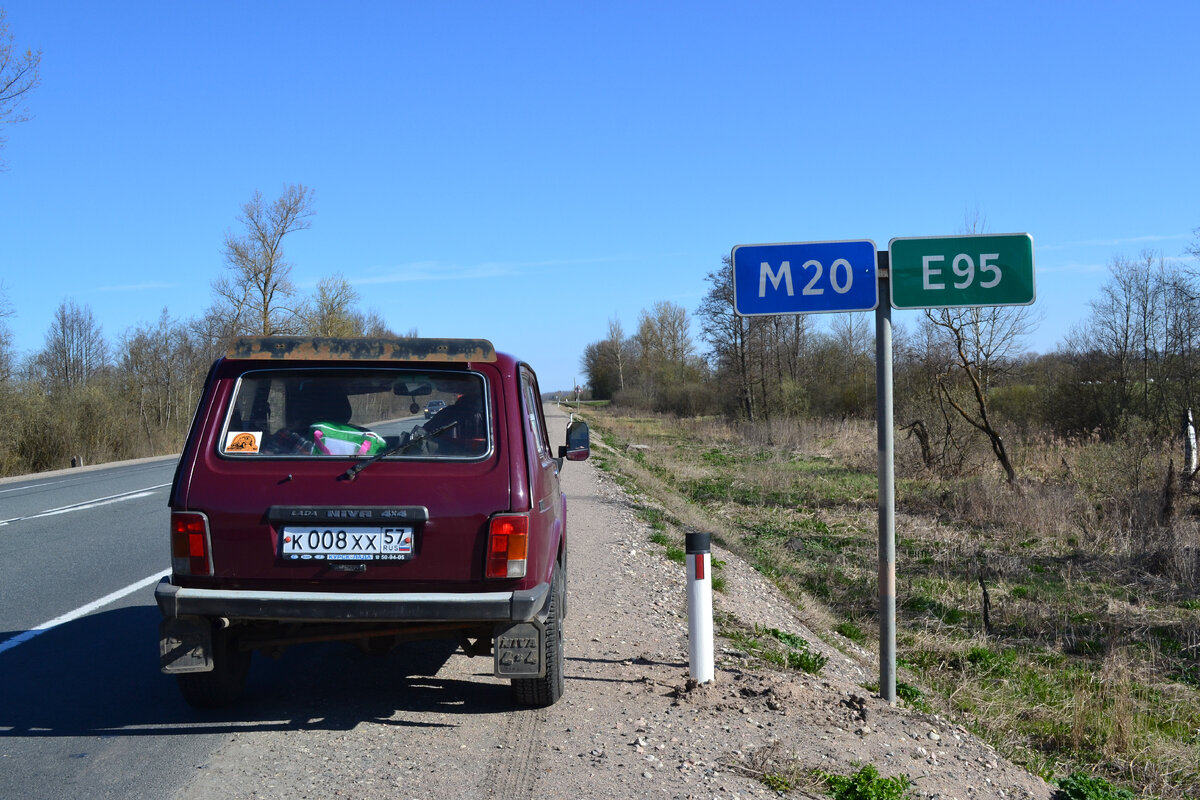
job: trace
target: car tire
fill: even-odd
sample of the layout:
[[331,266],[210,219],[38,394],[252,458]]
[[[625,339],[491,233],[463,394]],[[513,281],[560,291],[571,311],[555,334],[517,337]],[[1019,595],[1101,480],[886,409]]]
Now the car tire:
[[564,652],[563,611],[565,602],[565,582],[563,571],[559,566],[552,578],[548,612],[545,623],[542,647],[546,667],[544,677],[512,679],[513,697],[518,704],[529,706],[544,707],[552,705],[561,697],[564,689]]
[[240,650],[236,637],[230,635],[229,629],[214,625],[212,635],[212,656],[214,668],[208,672],[183,673],[176,676],[180,690],[186,702],[194,708],[217,708],[229,705],[241,697],[247,681],[252,653]]

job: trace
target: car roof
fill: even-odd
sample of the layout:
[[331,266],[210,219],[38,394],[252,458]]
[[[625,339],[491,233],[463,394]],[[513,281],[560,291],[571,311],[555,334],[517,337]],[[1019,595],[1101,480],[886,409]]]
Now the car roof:
[[395,338],[349,338],[327,337],[271,336],[267,337],[242,337],[235,340],[228,349],[226,358],[238,360],[314,360],[477,362],[497,362],[497,354],[491,342],[485,339]]

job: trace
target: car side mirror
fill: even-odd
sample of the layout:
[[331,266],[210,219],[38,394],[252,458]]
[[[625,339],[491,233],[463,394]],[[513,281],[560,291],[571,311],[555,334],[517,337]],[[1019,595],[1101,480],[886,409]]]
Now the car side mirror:
[[576,420],[568,425],[566,435],[566,445],[559,448],[559,457],[572,461],[584,461],[590,456],[590,435],[588,425],[584,422]]

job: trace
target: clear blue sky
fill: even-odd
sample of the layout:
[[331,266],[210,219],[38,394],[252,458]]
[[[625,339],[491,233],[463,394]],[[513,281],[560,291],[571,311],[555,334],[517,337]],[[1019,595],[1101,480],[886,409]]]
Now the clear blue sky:
[[602,338],[613,316],[632,334],[640,312],[665,299],[694,312],[707,289],[705,277],[736,244],[871,238],[883,249],[891,237],[954,234],[977,209],[991,232],[1031,232],[1035,241],[1040,326],[1029,349],[1050,352],[1088,311],[1114,256],[1136,257],[1145,247],[1181,259],[1200,222],[1200,2],[1131,3],[483,2],[282,3],[1,1],[18,45],[42,49],[42,85],[29,99],[33,120],[8,128],[0,186],[0,281],[18,315],[8,320],[20,353],[40,349],[54,309],[67,297],[92,309],[111,342],[136,323],[200,314],[211,302],[210,283],[222,272],[222,238],[256,188],[271,200],[290,182],[315,189],[314,225],[285,243],[296,281],[307,292],[324,276],[341,272],[396,331],[443,337],[485,337],[534,364],[545,390],[570,387],[585,344]]

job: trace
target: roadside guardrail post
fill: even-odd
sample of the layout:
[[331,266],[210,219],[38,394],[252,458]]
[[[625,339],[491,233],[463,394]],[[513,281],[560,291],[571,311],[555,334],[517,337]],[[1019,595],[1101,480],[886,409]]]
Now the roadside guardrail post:
[[685,533],[689,644],[689,670],[692,678],[701,684],[714,680],[714,646],[711,571],[711,533]]

